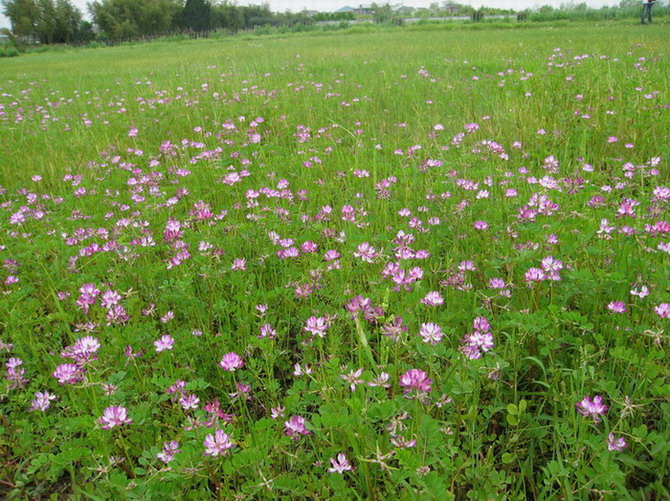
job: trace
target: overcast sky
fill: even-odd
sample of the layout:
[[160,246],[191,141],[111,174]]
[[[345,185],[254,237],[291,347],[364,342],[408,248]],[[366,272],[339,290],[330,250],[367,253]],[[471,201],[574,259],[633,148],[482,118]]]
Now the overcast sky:
[[[343,6],[350,6],[355,7],[361,4],[373,3],[359,0],[268,0],[271,10],[282,12],[286,10],[297,12],[305,9],[332,12]],[[494,7],[519,10],[537,7],[543,5],[551,5],[557,7],[567,1],[563,0],[455,0],[459,3],[476,7],[483,5]],[[406,2],[396,1],[389,1],[391,5],[400,4],[415,7],[427,7],[433,2],[429,0],[407,0]],[[617,5],[620,0],[584,0],[590,7],[601,7],[605,5]],[[72,0],[74,4],[78,6],[87,17],[89,15],[85,5],[91,0]],[[247,1],[239,0],[235,2],[239,5],[259,4],[266,3],[261,0],[253,0]],[[0,27],[9,27],[9,21],[0,13]],[[387,3],[383,0],[376,0],[379,4]],[[442,0],[436,3],[443,4]],[[583,3],[578,0],[574,3]]]

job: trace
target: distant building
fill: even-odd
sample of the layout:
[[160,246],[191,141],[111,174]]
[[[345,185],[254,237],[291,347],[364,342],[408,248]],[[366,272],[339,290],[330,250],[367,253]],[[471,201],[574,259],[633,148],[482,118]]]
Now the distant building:
[[369,3],[368,5],[360,5],[355,8],[348,6],[343,7],[335,11],[335,13],[352,13],[356,15],[370,15],[374,13],[374,11]]

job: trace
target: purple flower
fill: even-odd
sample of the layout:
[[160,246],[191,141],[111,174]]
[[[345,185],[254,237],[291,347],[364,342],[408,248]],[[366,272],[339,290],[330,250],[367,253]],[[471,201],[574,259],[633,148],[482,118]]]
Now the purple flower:
[[267,338],[271,340],[275,338],[277,334],[277,333],[270,324],[264,324],[260,329],[260,333],[257,337],[261,339]]
[[204,454],[215,457],[227,454],[227,451],[235,447],[235,443],[230,440],[230,436],[218,428],[214,434],[210,434],[206,436],[204,442],[205,450]]
[[244,367],[244,361],[237,353],[231,352],[224,355],[218,365],[224,369],[228,371],[233,372],[237,369]]
[[408,396],[414,391],[423,394],[431,391],[431,385],[432,381],[425,372],[419,369],[410,369],[403,374],[400,379],[400,386],[405,388],[405,395]]
[[153,343],[155,347],[157,353],[167,350],[172,350],[175,340],[171,336],[167,335],[163,335],[160,339],[157,340]]
[[18,358],[12,357],[7,361],[5,365],[7,369],[7,374],[5,377],[5,379],[12,382],[9,388],[17,388],[22,386],[29,381],[25,377],[24,379],[25,370],[20,366],[23,365],[23,361]]
[[608,436],[607,445],[609,451],[622,451],[628,445],[623,437],[616,437],[612,432]]
[[592,417],[594,422],[600,422],[601,416],[605,414],[609,406],[602,404],[602,396],[597,395],[591,400],[590,396],[585,396],[583,400],[575,404],[577,411],[585,417]]
[[127,415],[127,408],[120,406],[110,406],[105,409],[102,417],[98,421],[101,425],[101,429],[110,429],[114,427],[132,423],[132,420]]
[[45,412],[51,405],[51,401],[57,399],[56,395],[51,394],[47,391],[43,392],[35,392],[35,398],[31,403],[30,411],[40,411]]
[[439,306],[444,304],[444,299],[438,291],[429,291],[426,295],[421,301],[422,304],[429,306]]
[[231,270],[236,271],[246,271],[246,260],[242,258],[239,258],[234,260],[231,266]]
[[419,334],[422,338],[424,343],[429,343],[432,345],[439,343],[442,339],[444,335],[439,325],[432,323],[422,323],[420,329]]
[[164,446],[162,452],[158,453],[157,456],[158,459],[167,464],[174,460],[176,454],[182,452],[179,448],[179,443],[176,441],[172,441],[168,442],[164,442]]
[[626,305],[623,301],[611,301],[607,306],[611,313],[624,313],[628,311]]
[[356,390],[357,385],[366,382],[363,380],[358,378],[362,375],[363,369],[359,368],[358,370],[354,371],[350,371],[349,374],[341,374],[340,377],[350,384],[350,389],[352,392]]
[[393,341],[398,341],[401,335],[408,330],[407,326],[404,323],[403,319],[399,316],[395,316],[392,322],[384,325],[382,328],[383,335],[390,337]]
[[346,457],[344,453],[339,453],[336,458],[331,458],[330,460],[332,467],[327,470],[330,473],[337,473],[341,474],[345,471],[350,471],[353,469],[351,465]]
[[83,374],[82,370],[78,365],[74,364],[60,364],[55,370],[52,375],[57,379],[60,384],[75,384],[79,382],[83,379]]
[[89,362],[97,359],[97,352],[101,346],[98,340],[91,336],[86,336],[79,339],[71,346],[67,347],[60,353],[63,358],[69,358],[73,360],[79,365],[83,365]]
[[416,440],[414,439],[409,440],[400,435],[391,435],[390,442],[395,446],[402,449],[405,448],[411,448],[416,446]]
[[546,278],[545,272],[541,269],[537,268],[531,268],[524,274],[524,279],[530,288],[534,284],[532,283],[544,281]]
[[663,319],[667,319],[670,318],[670,303],[662,303],[655,307],[654,306],[654,311],[659,317]]
[[391,385],[387,382],[389,378],[389,374],[385,372],[381,372],[379,376],[366,384],[371,387],[383,387],[387,388]]
[[379,255],[374,247],[367,242],[364,242],[357,247],[357,252],[354,253],[354,256],[361,259],[363,261],[368,263],[372,263],[375,258]]
[[198,407],[199,399],[195,395],[191,394],[185,394],[180,398],[179,402],[181,406],[184,410],[193,409],[197,409]]
[[297,415],[293,415],[288,421],[284,422],[285,431],[285,435],[297,440],[300,435],[310,435],[311,433],[306,427],[306,422],[304,418]]
[[475,331],[482,332],[489,332],[491,328],[489,323],[487,319],[484,317],[476,317],[473,322],[473,327]]
[[472,360],[481,358],[485,352],[490,351],[494,346],[493,335],[489,331],[491,327],[488,321],[485,317],[476,317],[473,322],[474,333],[466,335],[462,340],[460,350],[467,358]]
[[304,330],[320,337],[325,337],[326,331],[329,327],[327,319],[323,317],[317,317],[313,316],[308,318],[305,324]]

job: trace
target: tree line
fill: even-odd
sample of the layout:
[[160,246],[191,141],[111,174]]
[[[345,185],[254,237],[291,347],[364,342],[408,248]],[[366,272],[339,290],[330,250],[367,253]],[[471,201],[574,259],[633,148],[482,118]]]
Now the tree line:
[[159,34],[171,31],[204,31],[218,29],[243,30],[260,26],[276,26],[314,23],[315,19],[304,13],[273,13],[268,4],[244,6],[238,6],[228,1],[192,0],[96,0],[87,4],[93,23],[84,20],[82,12],[69,0],[0,0],[4,15],[10,19],[12,36],[23,42],[38,42],[43,44],[64,43],[92,40],[96,38],[130,38],[139,36]]

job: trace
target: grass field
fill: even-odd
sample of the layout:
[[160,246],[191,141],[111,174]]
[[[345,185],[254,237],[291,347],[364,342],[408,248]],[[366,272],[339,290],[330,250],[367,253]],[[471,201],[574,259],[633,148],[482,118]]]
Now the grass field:
[[670,304],[670,73],[667,26],[592,25],[573,28],[448,30],[432,25],[393,30],[236,38],[30,54],[0,61],[0,345],[3,379],[0,385],[0,497],[11,499],[668,499],[670,390],[668,359]]

